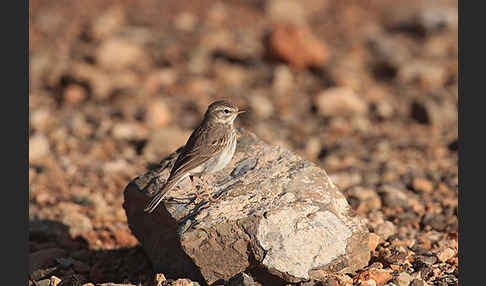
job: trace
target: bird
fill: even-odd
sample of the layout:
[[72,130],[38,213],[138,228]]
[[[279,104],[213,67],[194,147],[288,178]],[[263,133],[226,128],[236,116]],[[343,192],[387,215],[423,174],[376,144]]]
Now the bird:
[[153,196],[144,209],[145,212],[150,213],[154,211],[170,190],[183,180],[188,177],[194,185],[194,176],[200,177],[206,174],[217,172],[225,167],[231,160],[235,152],[237,139],[237,133],[234,126],[234,122],[238,115],[246,111],[239,110],[237,106],[230,102],[225,100],[218,100],[209,105],[200,124],[194,130],[187,141],[171,169],[170,174],[164,186]]

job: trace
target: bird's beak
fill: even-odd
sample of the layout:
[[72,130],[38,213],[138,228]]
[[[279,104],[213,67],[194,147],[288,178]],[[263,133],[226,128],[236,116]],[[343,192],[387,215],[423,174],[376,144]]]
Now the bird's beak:
[[246,110],[241,110],[236,113],[239,114],[246,112]]

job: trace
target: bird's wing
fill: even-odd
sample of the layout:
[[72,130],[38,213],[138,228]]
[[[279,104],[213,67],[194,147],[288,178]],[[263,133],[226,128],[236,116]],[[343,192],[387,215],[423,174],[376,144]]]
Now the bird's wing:
[[223,150],[231,138],[231,132],[228,132],[224,126],[213,127],[210,138],[207,136],[206,132],[202,132],[202,127],[200,126],[192,133],[180,155],[178,157],[171,171],[170,177],[174,177],[175,178],[184,174],[188,171],[204,163]]

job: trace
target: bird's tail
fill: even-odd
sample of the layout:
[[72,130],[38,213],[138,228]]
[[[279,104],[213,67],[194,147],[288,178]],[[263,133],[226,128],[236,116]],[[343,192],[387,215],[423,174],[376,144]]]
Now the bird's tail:
[[168,181],[160,191],[153,197],[151,199],[148,203],[144,209],[145,212],[152,213],[159,204],[164,198],[166,195],[182,178],[173,178],[175,179],[168,180]]

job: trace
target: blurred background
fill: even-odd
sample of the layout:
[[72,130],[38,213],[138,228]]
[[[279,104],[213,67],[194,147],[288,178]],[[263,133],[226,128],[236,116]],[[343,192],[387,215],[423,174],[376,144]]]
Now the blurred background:
[[[30,0],[29,35],[30,88],[29,105],[29,168],[30,266],[31,280],[47,279],[53,275],[65,282],[117,282],[144,283],[153,279],[150,264],[126,225],[122,192],[127,183],[185,143],[193,128],[197,126],[208,104],[222,97],[249,111],[236,121],[236,125],[250,130],[267,142],[285,147],[325,169],[346,196],[350,204],[367,222],[370,230],[382,240],[369,264],[379,261],[383,267],[415,265],[408,273],[435,285],[453,285],[457,283],[458,91],[458,20],[457,1],[367,0],[279,0],[189,1],[123,0],[70,1]],[[436,261],[421,268],[412,263],[419,252],[416,248],[431,252]],[[399,245],[409,253],[395,262],[386,260],[395,240],[407,242]],[[451,249],[443,259],[436,255],[445,248]],[[444,247],[439,241],[453,241]]]

